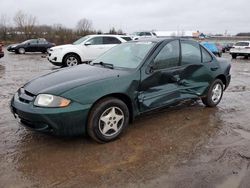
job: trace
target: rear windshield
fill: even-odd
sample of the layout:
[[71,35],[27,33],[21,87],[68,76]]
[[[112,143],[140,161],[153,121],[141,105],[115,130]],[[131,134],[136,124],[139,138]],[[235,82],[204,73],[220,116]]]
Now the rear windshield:
[[131,41],[132,39],[129,37],[120,37],[123,39],[127,41]]
[[234,45],[236,46],[249,46],[249,42],[239,42]]

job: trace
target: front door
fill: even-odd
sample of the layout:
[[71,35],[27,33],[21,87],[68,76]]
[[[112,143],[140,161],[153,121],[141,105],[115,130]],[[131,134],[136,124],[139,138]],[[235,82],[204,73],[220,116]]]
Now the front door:
[[179,100],[180,96],[179,88],[178,84],[180,77],[181,72],[182,73],[183,69],[180,65],[180,40],[174,40],[161,45],[160,50],[156,52],[149,64],[144,66],[147,68],[141,70],[141,81],[140,90],[138,98],[141,113],[142,112],[168,105],[175,102]]

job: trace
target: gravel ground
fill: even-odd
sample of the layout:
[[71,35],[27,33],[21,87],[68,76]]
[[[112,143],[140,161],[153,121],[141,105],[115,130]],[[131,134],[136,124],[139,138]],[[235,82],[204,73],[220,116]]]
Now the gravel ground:
[[250,181],[250,122],[250,61],[243,59],[232,60],[228,54],[222,55],[232,63],[232,81],[221,102],[217,108],[205,108],[200,101],[193,103],[186,103],[139,117],[129,127],[119,140],[106,144],[98,144],[88,138],[81,137],[69,138],[56,137],[31,131],[19,125],[9,110],[9,101],[17,89],[33,77],[49,72],[58,68],[51,65],[41,53],[20,55],[12,54],[5,51],[5,57],[0,59],[0,172],[0,187],[86,187],[186,187],[217,187],[221,188],[240,187],[249,187]]

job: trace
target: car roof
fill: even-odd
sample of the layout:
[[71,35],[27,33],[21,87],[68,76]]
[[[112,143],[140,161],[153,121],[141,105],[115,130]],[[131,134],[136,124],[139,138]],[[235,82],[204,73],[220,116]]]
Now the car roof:
[[[179,40],[191,41],[195,41],[196,40],[190,39],[179,37],[162,37],[154,38],[156,37],[151,37],[149,38],[141,38],[137,40],[133,40],[136,42],[136,41],[141,42],[157,42],[155,43],[160,42],[166,41]],[[131,41],[129,42],[134,42],[132,41]]]
[[235,43],[242,42],[246,42],[250,43],[250,41],[239,41]]
[[127,35],[121,35],[107,34],[92,34],[94,35],[89,35],[87,36],[93,37],[97,36],[108,37],[131,37]]

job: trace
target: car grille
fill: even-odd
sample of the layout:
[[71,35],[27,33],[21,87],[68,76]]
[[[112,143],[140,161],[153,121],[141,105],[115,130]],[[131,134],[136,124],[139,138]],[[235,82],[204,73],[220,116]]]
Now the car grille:
[[23,88],[20,88],[18,91],[18,97],[21,102],[29,104],[27,103],[29,103],[34,99],[35,95],[27,91]]

